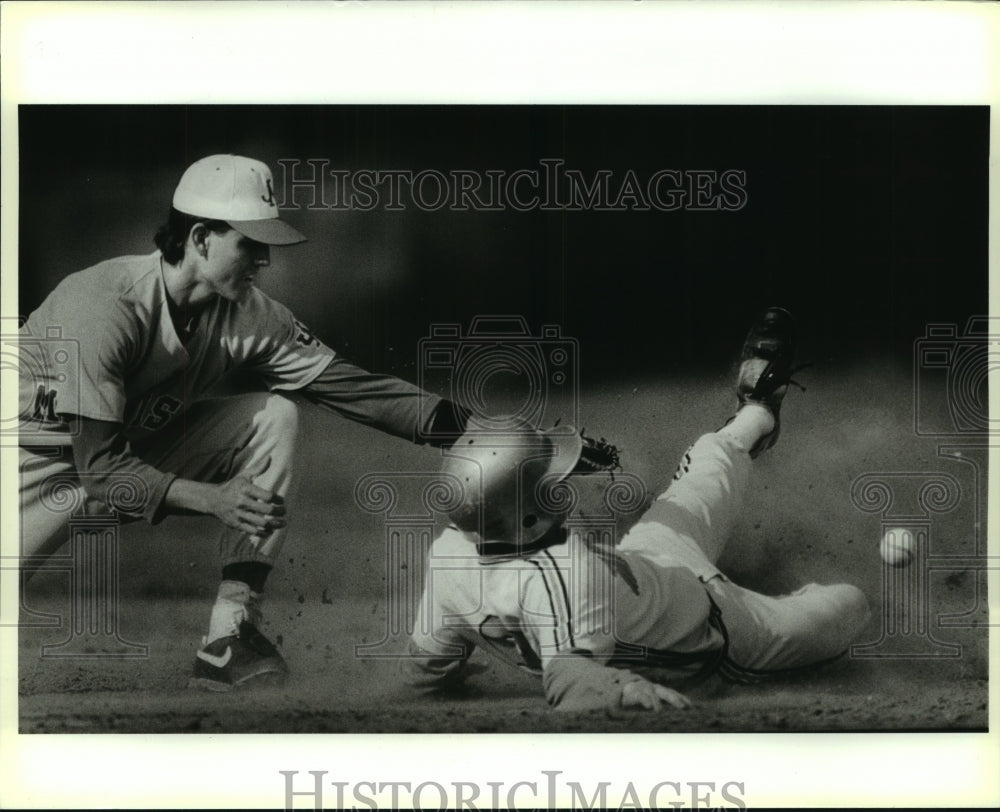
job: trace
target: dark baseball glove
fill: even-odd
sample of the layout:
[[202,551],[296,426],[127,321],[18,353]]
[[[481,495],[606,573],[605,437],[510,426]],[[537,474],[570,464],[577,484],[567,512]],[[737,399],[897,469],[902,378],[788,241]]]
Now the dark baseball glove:
[[581,436],[583,443],[580,459],[572,473],[583,474],[621,470],[620,455],[619,449],[604,438],[596,439],[587,436],[582,429]]

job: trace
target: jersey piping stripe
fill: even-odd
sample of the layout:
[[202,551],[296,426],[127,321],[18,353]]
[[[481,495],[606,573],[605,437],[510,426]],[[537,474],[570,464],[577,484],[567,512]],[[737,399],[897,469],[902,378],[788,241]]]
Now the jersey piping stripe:
[[559,645],[558,624],[559,626],[558,614],[550,587],[545,576],[545,571],[539,562],[533,559],[528,560],[538,569],[542,578],[542,581],[547,593],[553,614],[553,639],[557,652],[559,649]]
[[[565,603],[565,610],[561,611],[555,598],[553,586],[549,584],[548,571],[538,559],[532,558],[529,562],[538,569],[548,596],[550,605],[553,615],[553,639],[556,650],[561,651],[559,628],[561,624],[560,617],[565,617],[564,623],[569,639],[571,648],[575,648],[575,642],[573,638],[571,610],[567,599]],[[561,578],[556,565],[557,577]],[[565,590],[562,594],[565,600]]]
[[566,582],[562,572],[558,564],[549,550],[545,550],[543,555],[548,558],[551,563],[557,579],[566,607],[566,623],[571,647],[575,648],[575,642],[573,632],[573,626],[572,607]]

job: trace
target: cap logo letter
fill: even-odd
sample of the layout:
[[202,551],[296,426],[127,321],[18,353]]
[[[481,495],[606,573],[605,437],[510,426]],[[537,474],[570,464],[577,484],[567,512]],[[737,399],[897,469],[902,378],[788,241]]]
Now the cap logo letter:
[[272,183],[270,178],[266,179],[266,183],[268,194],[267,198],[261,194],[261,199],[269,205],[274,206],[274,199],[273,192]]

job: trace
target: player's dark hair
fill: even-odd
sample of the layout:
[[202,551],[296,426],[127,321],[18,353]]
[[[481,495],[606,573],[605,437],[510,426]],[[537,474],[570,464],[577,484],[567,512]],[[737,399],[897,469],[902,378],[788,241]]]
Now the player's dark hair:
[[223,233],[231,228],[226,222],[190,215],[171,208],[168,217],[167,223],[161,226],[157,231],[154,238],[154,242],[161,252],[165,261],[170,264],[177,264],[183,257],[187,238],[195,224],[201,223],[212,232]]

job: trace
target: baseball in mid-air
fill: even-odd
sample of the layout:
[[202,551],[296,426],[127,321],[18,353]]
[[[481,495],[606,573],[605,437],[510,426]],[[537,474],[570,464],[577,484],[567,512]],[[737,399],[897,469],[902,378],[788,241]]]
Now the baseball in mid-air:
[[892,567],[905,567],[910,564],[915,554],[915,539],[912,530],[907,528],[891,527],[884,532],[880,545],[880,553],[883,560]]

